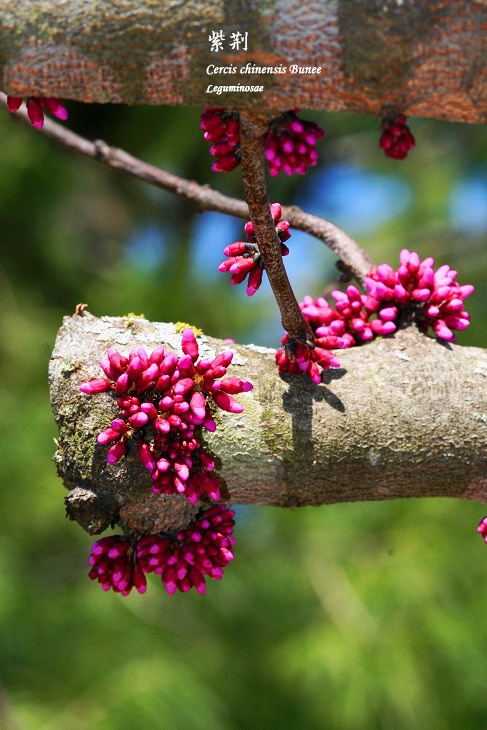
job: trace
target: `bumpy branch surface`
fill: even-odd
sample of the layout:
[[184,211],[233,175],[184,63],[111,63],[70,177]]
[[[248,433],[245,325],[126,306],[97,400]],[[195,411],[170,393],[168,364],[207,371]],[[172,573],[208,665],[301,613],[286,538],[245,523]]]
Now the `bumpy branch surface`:
[[[42,130],[43,134],[61,144],[109,167],[118,170],[191,201],[202,211],[211,211],[223,213],[246,220],[250,217],[248,206],[245,202],[219,193],[207,185],[201,185],[177,176],[137,159],[123,150],[111,147],[101,140],[93,142],[46,117]],[[296,206],[283,206],[282,211],[282,218],[288,220],[292,227],[314,236],[330,247],[351,271],[356,279],[362,283],[373,265],[372,261],[359,244],[334,224],[319,217],[305,212]],[[14,116],[33,128],[25,110],[21,108]],[[6,95],[0,91],[0,103],[6,107]]]
[[268,120],[264,118],[260,119],[243,113],[240,118],[241,136],[241,148],[245,202],[247,202],[259,249],[274,296],[280,309],[282,325],[292,338],[304,341],[307,335],[312,338],[312,332],[301,311],[286,273],[281,252],[281,244],[271,215],[266,183],[264,150],[268,126]]
[[[254,110],[260,106],[281,111],[298,107],[356,111],[380,115],[384,103],[396,104],[409,116],[433,116],[454,121],[485,122],[487,118],[487,68],[484,60],[487,53],[487,6],[484,0],[419,0],[415,3],[392,0],[227,0],[152,1],[144,0],[93,0],[89,2],[49,0],[3,0],[0,4],[0,78],[3,89],[14,95],[44,95],[98,102],[201,104],[246,107]],[[322,72],[307,75],[293,74],[206,74],[209,63],[218,67],[243,66],[250,65],[320,67]],[[264,86],[263,93],[239,93],[207,94],[208,85],[235,86],[239,83]],[[230,49],[230,32],[248,32],[248,51]],[[209,33],[222,30],[226,37],[222,51],[210,52]]]
[[[316,387],[308,378],[278,374],[272,350],[232,345],[235,355],[228,374],[252,380],[254,391],[238,396],[245,408],[240,416],[217,410],[217,430],[203,439],[216,457],[222,498],[228,502],[292,507],[348,501],[427,496],[462,497],[487,503],[487,350],[436,343],[412,328],[362,346],[339,352],[342,368],[325,373],[324,382]],[[59,332],[50,365],[51,401],[60,433],[55,462],[69,492],[67,499],[68,514],[91,533],[99,533],[116,519],[126,528],[149,531],[183,525],[195,511],[183,496],[152,495],[150,475],[135,455],[124,457],[117,465],[107,465],[105,449],[96,443],[96,433],[108,426],[117,409],[109,393],[89,397],[79,392],[80,382],[100,376],[99,362],[111,344],[125,354],[136,345],[150,349],[163,344],[179,355],[181,338],[172,324],[151,323],[143,319],[97,318],[85,312],[82,316],[66,317]],[[204,358],[229,348],[226,343],[207,337],[200,337],[200,353]]]

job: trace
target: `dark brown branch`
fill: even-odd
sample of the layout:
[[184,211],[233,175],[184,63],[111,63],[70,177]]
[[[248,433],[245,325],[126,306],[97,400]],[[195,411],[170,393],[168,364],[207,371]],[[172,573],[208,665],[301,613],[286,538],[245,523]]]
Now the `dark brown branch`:
[[[119,170],[148,183],[184,198],[197,206],[199,210],[217,212],[248,220],[249,210],[246,202],[221,194],[205,184],[204,186],[169,173],[136,158],[121,149],[111,147],[101,140],[92,142],[50,119],[46,118],[42,131],[44,135],[72,149],[113,169]],[[342,230],[333,224],[317,216],[305,212],[295,206],[283,207],[283,218],[287,219],[293,228],[307,232],[319,239],[333,250],[351,270],[357,280],[362,282],[374,264],[360,246]],[[13,115],[32,127],[25,110],[22,108]],[[6,95],[0,92],[0,104],[6,105]]]
[[280,310],[282,324],[292,339],[303,341],[312,336],[312,332],[301,311],[286,273],[281,252],[281,243],[276,231],[270,210],[265,173],[265,143],[268,127],[268,119],[241,113],[240,120],[242,165],[243,169],[244,197],[248,205],[257,241],[271,287]]

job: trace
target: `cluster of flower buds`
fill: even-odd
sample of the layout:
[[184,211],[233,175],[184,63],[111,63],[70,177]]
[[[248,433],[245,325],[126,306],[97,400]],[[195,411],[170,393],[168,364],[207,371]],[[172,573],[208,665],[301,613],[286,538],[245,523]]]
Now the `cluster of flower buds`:
[[202,594],[206,591],[205,576],[218,580],[222,578],[224,569],[233,558],[233,546],[235,541],[232,536],[235,512],[224,505],[213,505],[199,514],[191,526],[179,532],[175,539],[162,535],[148,535],[141,538],[137,545],[137,561],[140,568],[144,573],[154,572],[161,575],[162,582],[170,596],[178,590],[185,593],[194,586],[198,593]]
[[335,310],[322,296],[316,300],[307,294],[299,305],[305,319],[312,329],[315,338],[305,343],[296,343],[290,340],[287,332],[281,341],[283,347],[275,354],[279,371],[297,374],[306,373],[313,382],[319,383],[321,379],[320,369],[325,370],[339,366],[339,361],[330,350],[348,348],[360,343],[372,340],[374,336],[390,334],[395,331],[396,325],[390,320],[391,314],[390,307],[383,307],[380,302],[369,295],[362,295],[354,285],[349,285],[345,292],[335,290],[330,294],[335,301]]
[[[297,115],[300,109],[285,112],[271,122],[266,140],[265,155],[269,163],[269,173],[275,177],[282,169],[288,176],[294,173],[305,174],[308,166],[317,165],[318,155],[315,147],[317,139],[323,139],[324,131],[319,125],[311,121],[301,120]],[[212,164],[212,170],[218,172],[229,172],[241,164],[240,145],[240,129],[239,114],[222,108],[205,108],[201,118],[200,126],[204,131],[204,138],[213,143],[209,153],[218,159]]]
[[417,253],[404,249],[400,252],[400,265],[397,271],[387,264],[382,264],[372,271],[366,280],[366,284],[372,298],[380,301],[383,308],[381,314],[386,310],[392,321],[415,321],[425,334],[430,327],[438,338],[450,342],[455,342],[454,330],[464,330],[469,326],[470,317],[464,308],[464,300],[474,292],[473,285],[461,285],[455,281],[458,272],[451,269],[447,264],[434,271],[434,258],[428,257],[422,261]]
[[153,572],[161,575],[162,583],[170,595],[176,591],[187,592],[194,586],[201,595],[206,591],[205,576],[218,580],[222,578],[224,569],[233,558],[233,546],[235,541],[232,536],[235,512],[221,503],[201,511],[190,526],[180,531],[176,537],[162,534],[145,535],[135,542],[118,535],[102,538],[93,544],[89,563],[92,567],[89,576],[92,580],[97,579],[105,591],[111,589],[125,596],[135,587],[140,594],[145,593],[147,586],[145,574]]
[[340,363],[334,354],[329,350],[343,346],[339,337],[331,336],[311,339],[306,342],[293,342],[286,333],[281,342],[283,346],[276,354],[276,359],[278,366],[279,372],[286,372],[294,374],[300,374],[304,373],[316,384],[321,383],[321,375],[320,368],[325,371],[333,367],[339,367]]
[[239,117],[238,113],[228,111],[223,108],[205,108],[204,113],[200,116],[201,121],[200,126],[204,131],[204,138],[213,143],[209,153],[217,158],[212,166],[212,170],[218,172],[227,172],[232,170],[241,164],[240,151],[240,132]]
[[487,516],[480,521],[480,522],[478,526],[477,531],[483,538],[487,545]]
[[272,176],[277,176],[282,169],[288,176],[294,173],[302,174],[306,173],[308,165],[313,166],[317,165],[318,155],[315,147],[317,139],[323,139],[324,131],[320,126],[313,122],[299,119],[297,115],[301,110],[297,109],[286,112],[280,117],[271,122],[266,142],[265,155],[269,163],[269,171]]
[[381,127],[382,132],[379,142],[380,147],[388,157],[395,159],[404,159],[407,155],[408,151],[415,147],[415,139],[406,123],[406,117],[403,116],[395,118],[386,118],[382,120]]
[[[247,242],[235,242],[226,247],[223,252],[228,258],[219,265],[218,270],[222,272],[228,271],[232,274],[231,281],[232,285],[238,284],[244,281],[248,275],[247,295],[252,296],[258,290],[262,282],[263,272],[265,268],[255,236],[253,224],[250,220],[245,226]],[[290,249],[283,243],[290,238],[289,225],[288,221],[280,221],[281,207],[279,203],[273,203],[270,207],[271,213],[281,245],[281,252],[283,256],[288,255]]]
[[104,591],[112,590],[126,596],[130,593],[134,586],[139,593],[145,593],[147,585],[145,575],[137,564],[134,548],[130,543],[121,536],[117,535],[103,538],[93,544],[89,563],[92,567],[89,574],[91,580],[97,579]]
[[[340,336],[344,343],[341,347],[350,347],[356,344],[369,341],[377,335],[381,336],[393,333],[397,329],[393,321],[397,313],[393,308],[383,306],[382,302],[369,295],[364,295],[353,285],[349,285],[345,292],[337,290],[330,293],[335,302],[336,313],[332,308],[331,321],[327,324],[323,323],[318,326],[316,331],[319,336],[334,334]],[[306,311],[310,311],[309,307],[305,307]],[[371,319],[372,315],[377,316]]]
[[329,350],[346,348],[372,340],[376,336],[391,335],[397,328],[415,322],[426,334],[430,327],[438,338],[451,342],[455,341],[454,330],[464,330],[469,326],[470,318],[464,307],[464,299],[475,291],[472,285],[459,285],[455,280],[458,273],[445,265],[434,271],[434,260],[430,257],[422,261],[417,253],[403,249],[400,255],[400,265],[397,271],[387,264],[382,264],[372,270],[366,280],[368,294],[362,294],[354,285],[349,285],[345,292],[336,290],[330,294],[335,301],[335,309],[322,296],[316,300],[309,296],[305,296],[300,308],[315,337],[305,343],[292,341],[286,333],[281,341],[283,346],[276,354],[279,371],[295,374],[306,373],[314,383],[319,383],[321,378],[318,366],[323,370],[338,366],[339,362]]
[[241,413],[244,407],[231,396],[252,390],[252,384],[235,377],[224,377],[233,357],[233,351],[225,351],[211,360],[199,359],[198,345],[193,331],[187,327],[183,332],[182,343],[183,357],[178,357],[160,347],[149,354],[141,347],[124,357],[113,348],[108,349],[108,357],[99,363],[106,377],[82,383],[79,390],[89,395],[111,390],[116,395],[120,413],[97,437],[99,445],[109,445],[107,461],[114,464],[123,457],[130,443],[137,443],[137,453],[144,466],[151,472],[154,493],[183,493],[193,505],[205,492],[211,499],[220,500],[218,481],[212,472],[214,468],[214,461],[194,436],[195,428],[199,425],[212,432],[216,427],[208,403],[210,397],[220,409],[234,413]]
[[[34,127],[41,129],[44,123],[44,116],[43,107],[54,116],[62,120],[66,120],[68,116],[67,110],[59,99],[48,97],[32,97],[27,99],[26,106],[29,118]],[[19,109],[23,101],[22,97],[7,96],[7,107],[10,112],[14,112]]]

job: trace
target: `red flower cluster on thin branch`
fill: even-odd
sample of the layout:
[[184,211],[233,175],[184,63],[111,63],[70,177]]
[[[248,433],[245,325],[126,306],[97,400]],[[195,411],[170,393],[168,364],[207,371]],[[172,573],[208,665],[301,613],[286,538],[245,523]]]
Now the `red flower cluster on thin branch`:
[[[67,120],[68,113],[65,107],[59,99],[51,97],[29,97],[26,102],[26,107],[29,118],[34,127],[41,129],[44,123],[44,108],[54,116],[62,120]],[[10,112],[16,112],[21,106],[23,101],[22,97],[7,96],[7,107]]]
[[[247,242],[235,242],[226,247],[223,252],[228,258],[218,267],[219,271],[224,272],[229,271],[232,275],[231,280],[232,286],[244,281],[248,275],[247,295],[252,296],[260,287],[265,267],[256,239],[252,221],[248,221],[245,226]],[[273,203],[270,208],[276,231],[281,242],[281,253],[283,257],[289,254],[289,248],[283,243],[290,238],[289,225],[288,221],[280,221],[281,207],[279,203]]]
[[[270,122],[266,143],[265,156],[269,163],[269,172],[274,177],[282,170],[289,175],[294,173],[305,174],[308,166],[317,165],[318,155],[315,147],[317,139],[323,139],[324,131],[318,124],[310,121],[302,120],[297,116],[300,110],[290,110]],[[240,145],[240,129],[239,114],[222,108],[206,108],[201,116],[201,127],[204,131],[204,138],[213,143],[209,153],[218,158],[212,166],[212,171],[225,172],[231,171],[241,164]]]

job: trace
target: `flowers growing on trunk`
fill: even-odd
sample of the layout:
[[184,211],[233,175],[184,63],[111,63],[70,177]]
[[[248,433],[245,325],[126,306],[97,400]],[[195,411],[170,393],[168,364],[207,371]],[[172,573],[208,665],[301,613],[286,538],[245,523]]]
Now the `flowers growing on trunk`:
[[204,594],[206,589],[205,577],[220,580],[223,576],[223,570],[233,559],[233,548],[235,541],[232,535],[235,512],[223,504],[217,504],[201,510],[191,524],[174,535],[159,533],[132,539],[117,535],[102,538],[94,543],[89,561],[91,569],[88,577],[99,582],[104,591],[112,590],[125,596],[130,594],[133,588],[143,595],[147,588],[146,574],[152,572],[161,576],[161,581],[170,596],[178,591],[187,592],[194,587],[198,593]]

